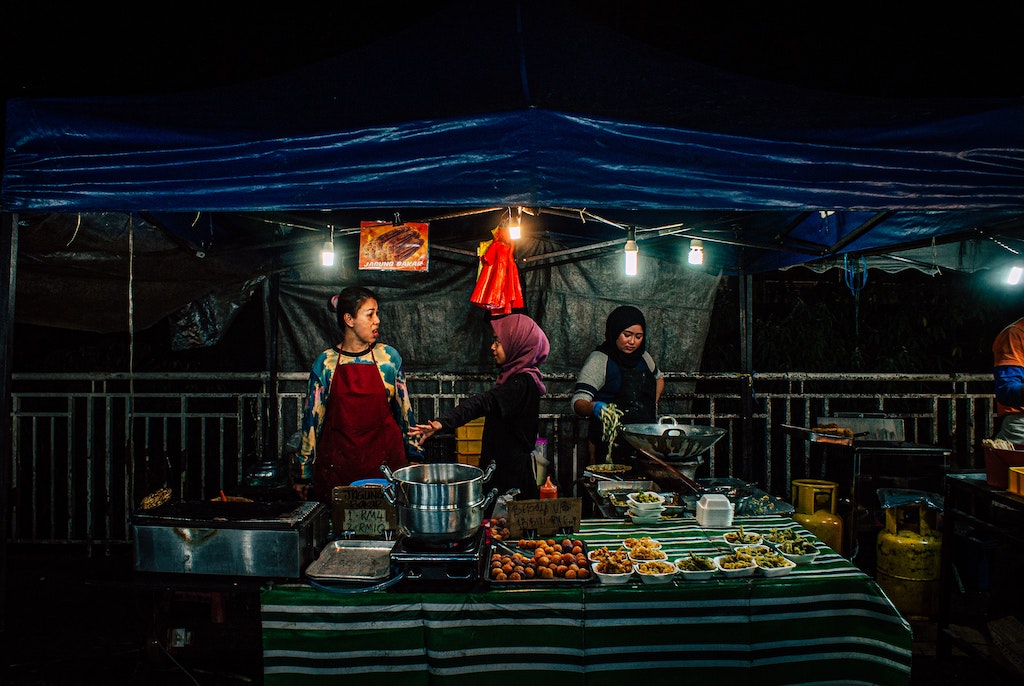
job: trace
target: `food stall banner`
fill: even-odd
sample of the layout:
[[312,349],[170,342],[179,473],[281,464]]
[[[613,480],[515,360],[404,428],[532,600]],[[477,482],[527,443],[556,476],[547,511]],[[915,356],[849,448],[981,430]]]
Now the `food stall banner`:
[[415,271],[424,272],[429,270],[429,255],[428,224],[411,222],[397,224],[389,222],[365,221],[361,223],[359,250],[359,270],[395,271]]

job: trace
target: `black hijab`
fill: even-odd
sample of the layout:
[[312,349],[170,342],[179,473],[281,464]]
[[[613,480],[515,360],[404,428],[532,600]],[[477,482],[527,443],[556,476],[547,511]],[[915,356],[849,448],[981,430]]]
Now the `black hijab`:
[[[646,347],[646,323],[644,315],[638,308],[631,306],[619,306],[610,313],[606,321],[605,334],[605,340],[596,349],[606,354],[624,368],[633,368],[640,362]],[[616,344],[617,339],[624,330],[636,324],[640,325],[644,330],[645,335],[639,346],[631,353],[627,354],[620,350]]]

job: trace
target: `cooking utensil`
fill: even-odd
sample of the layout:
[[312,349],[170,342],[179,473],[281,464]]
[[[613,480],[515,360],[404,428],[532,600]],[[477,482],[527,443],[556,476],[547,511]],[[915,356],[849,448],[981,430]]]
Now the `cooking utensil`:
[[852,444],[852,439],[867,436],[869,432],[862,432],[853,434],[849,436],[845,436],[837,434],[814,431],[813,429],[785,424],[779,424],[782,428],[810,435],[812,441],[820,441],[833,442],[847,445]]
[[659,418],[659,423],[647,424],[627,424],[620,427],[620,435],[634,448],[648,455],[655,455],[666,461],[688,461],[711,447],[726,434],[725,429],[709,426],[685,424],[679,424],[673,417],[666,416]]
[[394,495],[385,490],[385,497],[396,509],[398,530],[401,534],[427,545],[443,545],[461,542],[476,534],[482,525],[483,513],[493,501],[497,494],[497,489],[492,489],[485,499],[476,502],[443,506],[411,506],[394,501]]
[[480,502],[484,497],[483,486],[492,476],[497,464],[492,462],[485,471],[476,466],[460,463],[440,463],[409,465],[393,472],[385,463],[381,465],[380,470],[388,479],[388,486],[384,489],[392,492],[396,504],[412,507],[451,507]]

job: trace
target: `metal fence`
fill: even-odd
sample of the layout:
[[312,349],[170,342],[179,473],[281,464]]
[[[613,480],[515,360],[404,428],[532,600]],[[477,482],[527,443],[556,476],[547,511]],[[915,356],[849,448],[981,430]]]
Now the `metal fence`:
[[[15,374],[12,380],[12,454],[7,538],[9,542],[106,544],[130,542],[131,512],[143,496],[166,484],[183,499],[204,499],[235,490],[254,463],[280,457],[288,440],[300,427],[307,374],[289,373],[276,377],[260,374]],[[783,373],[758,375],[666,373],[666,388],[658,411],[681,422],[713,425],[726,429],[726,436],[707,454],[696,476],[735,477],[758,483],[764,490],[788,497],[791,477],[809,470],[808,443],[780,427],[783,423],[808,427],[836,413],[884,414],[905,419],[907,441],[947,447],[952,451],[951,468],[978,468],[980,440],[992,434],[994,410],[990,375],[814,374]],[[587,461],[587,419],[573,416],[569,404],[574,375],[545,375],[548,391],[541,404],[541,435],[548,439],[552,473],[564,493],[580,493],[575,482]],[[408,374],[408,380],[417,418],[430,418],[493,383],[492,375]]]

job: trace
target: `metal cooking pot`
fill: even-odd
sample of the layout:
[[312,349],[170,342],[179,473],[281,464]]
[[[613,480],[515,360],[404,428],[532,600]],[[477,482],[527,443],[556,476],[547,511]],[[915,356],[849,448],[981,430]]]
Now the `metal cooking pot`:
[[441,463],[410,465],[392,472],[386,464],[382,464],[380,468],[388,479],[390,488],[393,492],[395,504],[413,507],[459,507],[473,503],[478,503],[484,499],[483,486],[492,476],[497,464],[492,462],[485,471],[473,465],[457,463]]
[[620,428],[621,435],[632,447],[650,456],[657,457],[669,462],[676,461],[685,462],[689,461],[700,463],[698,455],[711,447],[726,434],[725,429],[711,426],[680,424],[672,417],[660,417],[657,424],[626,424]]
[[404,505],[394,501],[394,494],[385,489],[385,498],[396,507],[398,532],[401,534],[430,545],[439,545],[460,542],[476,534],[482,524],[483,514],[497,495],[497,489],[492,489],[484,500],[467,504],[442,507],[414,506]]

